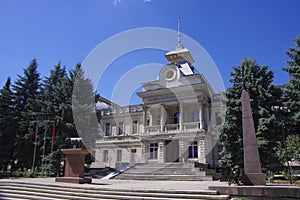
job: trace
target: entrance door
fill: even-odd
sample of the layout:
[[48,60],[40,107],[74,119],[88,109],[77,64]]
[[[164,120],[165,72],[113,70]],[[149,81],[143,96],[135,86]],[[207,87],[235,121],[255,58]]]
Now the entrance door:
[[136,149],[131,149],[131,162],[135,163],[136,161],[137,163],[137,153]]
[[169,140],[165,142],[165,162],[179,162],[179,143],[178,139],[173,139],[175,140]]

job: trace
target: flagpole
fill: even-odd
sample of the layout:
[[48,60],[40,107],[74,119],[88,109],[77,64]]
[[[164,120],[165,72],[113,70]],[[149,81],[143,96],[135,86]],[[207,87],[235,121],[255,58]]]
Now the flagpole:
[[35,138],[34,149],[33,158],[32,167],[31,171],[34,172],[35,168],[36,153],[37,143],[38,131],[38,127],[36,124],[36,128],[34,136]]
[[44,172],[44,160],[45,152],[46,142],[46,138],[47,126],[45,127],[44,136],[44,142],[43,147],[42,162],[42,175]]

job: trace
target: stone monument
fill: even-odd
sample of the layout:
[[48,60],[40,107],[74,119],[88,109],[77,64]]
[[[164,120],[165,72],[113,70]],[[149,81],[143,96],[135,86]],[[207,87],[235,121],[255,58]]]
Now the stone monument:
[[244,173],[242,181],[244,185],[264,185],[266,184],[265,179],[265,177],[261,170],[260,158],[257,143],[255,129],[253,120],[252,113],[249,96],[248,92],[244,89],[242,93],[242,116],[243,138],[244,161]]
[[[87,149],[80,148],[80,141],[76,140],[72,140],[72,144],[73,148],[65,149],[61,149],[62,153],[66,155],[65,167],[64,172],[64,177],[57,177],[55,181],[57,182],[78,183],[91,183],[91,179],[87,178],[84,178],[84,170],[85,156],[89,153]],[[70,142],[72,138],[67,140],[69,141],[70,139]]]

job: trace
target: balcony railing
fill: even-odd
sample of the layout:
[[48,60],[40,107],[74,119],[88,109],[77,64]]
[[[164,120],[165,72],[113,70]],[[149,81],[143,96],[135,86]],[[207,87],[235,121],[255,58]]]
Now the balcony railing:
[[146,126],[145,134],[148,135],[152,135],[159,134],[161,131],[161,126],[160,125],[156,125],[154,126]]
[[189,122],[187,123],[183,123],[183,127],[181,131],[180,128],[180,124],[168,124],[164,125],[163,129],[163,133],[161,130],[162,130],[160,125],[150,126],[146,126],[145,129],[145,135],[154,135],[159,134],[182,133],[188,132],[199,131],[200,129],[200,123],[198,122]]
[[138,112],[142,112],[143,110],[142,106],[140,105],[133,105],[131,106],[126,106],[118,108],[112,108],[101,110],[100,113],[101,116],[107,116],[115,114],[133,113]]
[[188,131],[191,130],[198,130],[200,127],[200,123],[198,122],[190,122],[182,124],[184,125],[184,130]]
[[166,129],[164,129],[166,133],[174,133],[178,132],[179,128],[180,128],[179,125],[180,124],[167,124],[163,127]]

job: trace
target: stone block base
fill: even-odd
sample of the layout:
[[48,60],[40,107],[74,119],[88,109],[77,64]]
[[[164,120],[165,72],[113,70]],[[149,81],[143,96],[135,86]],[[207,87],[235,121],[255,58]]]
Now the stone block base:
[[57,182],[73,183],[81,184],[86,183],[91,183],[92,181],[92,179],[88,178],[72,177],[58,177],[54,180]]
[[266,184],[265,177],[263,173],[248,173],[243,175],[242,180],[243,185],[264,185]]
[[295,199],[296,200],[300,199],[300,188],[296,186],[284,185],[279,185],[273,184],[275,185],[259,186],[209,186],[210,191],[211,190],[217,190],[220,194],[224,194],[229,195],[232,197],[245,197],[252,200],[252,199],[267,200],[271,199],[274,200],[284,200],[288,199],[291,200]]

